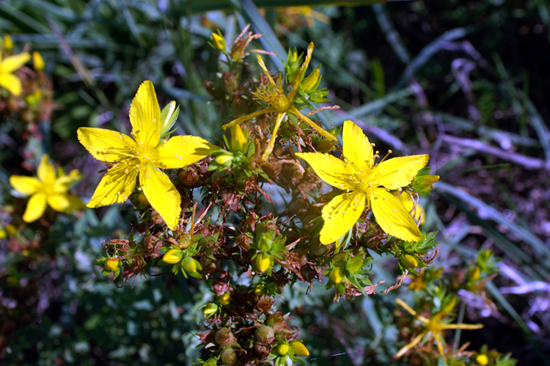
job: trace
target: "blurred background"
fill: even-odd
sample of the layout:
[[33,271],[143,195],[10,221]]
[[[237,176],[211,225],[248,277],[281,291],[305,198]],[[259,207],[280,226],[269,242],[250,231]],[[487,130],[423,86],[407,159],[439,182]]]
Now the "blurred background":
[[[439,254],[434,265],[444,266],[449,277],[471,264],[480,249],[490,249],[499,259],[500,274],[487,284],[487,297],[495,306],[465,293],[460,311],[465,321],[485,324],[482,330],[457,333],[461,343],[470,342],[473,350],[485,345],[519,359],[518,365],[550,365],[550,131],[550,3],[546,0],[395,1],[382,4],[359,0],[342,3],[323,1],[297,1],[147,0],[4,0],[0,2],[0,34],[10,34],[16,50],[39,51],[45,61],[45,73],[52,78],[54,95],[40,121],[28,129],[24,120],[3,113],[0,128],[0,201],[12,201],[8,176],[30,174],[44,152],[68,170],[77,168],[85,174],[76,191],[86,203],[100,178],[104,164],[93,159],[76,140],[77,127],[90,126],[129,131],[128,107],[140,83],[148,78],[155,84],[161,106],[175,99],[180,106],[179,132],[221,141],[219,109],[202,84],[216,74],[219,53],[207,44],[213,31],[220,29],[229,45],[249,22],[254,32],[263,34],[250,48],[263,48],[286,60],[286,50],[295,47],[302,53],[311,40],[316,44],[312,65],[322,64],[323,84],[330,90],[329,99],[343,109],[319,114],[326,127],[338,126],[349,118],[359,124],[382,152],[391,149],[398,155],[430,153],[430,165],[441,178],[431,196],[421,202],[426,211],[426,226],[439,232]],[[0,363],[28,365],[177,365],[191,365],[201,353],[195,332],[204,316],[198,309],[212,296],[199,281],[165,277],[131,278],[125,286],[116,287],[93,261],[103,253],[102,242],[128,231],[128,207],[115,206],[86,211],[75,221],[57,219],[47,238],[12,239],[8,234],[9,214],[4,208],[0,215],[3,233],[0,242]],[[311,353],[310,365],[391,365],[396,350],[395,299],[400,291],[332,303],[333,293],[319,285],[306,297],[306,285],[297,285],[282,294],[282,307],[299,327]],[[379,278],[390,278],[395,262],[372,269]],[[277,58],[271,58],[271,70],[283,66]]]

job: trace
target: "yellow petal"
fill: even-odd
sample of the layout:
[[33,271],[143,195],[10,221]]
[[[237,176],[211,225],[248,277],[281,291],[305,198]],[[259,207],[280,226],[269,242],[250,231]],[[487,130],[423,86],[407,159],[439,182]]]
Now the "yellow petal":
[[428,162],[429,156],[427,155],[413,155],[411,156],[399,157],[387,160],[375,166],[368,179],[371,182],[376,186],[383,186],[390,189],[397,189],[408,185],[416,175]]
[[137,148],[135,141],[131,137],[116,131],[96,128],[82,127],[77,130],[78,138],[80,142],[90,153],[95,158],[101,161],[108,162],[117,162],[132,156]]
[[10,56],[4,59],[0,64],[0,72],[5,73],[10,73],[17,70],[30,60],[30,53],[21,53],[21,54]]
[[37,193],[30,198],[26,208],[26,210],[23,216],[23,220],[28,223],[32,222],[36,220],[41,217],[44,212],[46,208],[46,197],[45,193]]
[[152,207],[159,213],[166,223],[168,227],[172,230],[176,229],[181,211],[181,196],[172,183],[167,175],[150,164],[146,164],[142,169],[140,175],[140,186]]
[[[412,211],[415,205],[410,193],[406,192],[404,192],[396,196],[400,201],[406,209],[412,215]],[[414,217],[415,221],[419,221],[421,219],[420,223],[423,224],[425,223],[425,211],[423,207],[418,203],[416,205]]]
[[53,194],[49,194],[47,197],[47,202],[50,207],[59,212],[65,212],[70,206],[70,202],[67,196],[67,195],[60,193],[57,193]]
[[61,169],[61,172],[60,177],[56,179],[53,185],[53,188],[54,192],[58,193],[62,193],[67,192],[72,184],[81,179],[82,176],[78,170],[75,170],[71,171],[69,175],[64,175],[64,174]]
[[132,102],[130,110],[129,118],[133,128],[132,133],[138,145],[143,145],[152,149],[158,144],[160,138],[161,122],[161,113],[154,87],[151,81],[145,80],[140,86]]
[[322,216],[324,220],[324,224],[320,234],[320,242],[323,244],[330,244],[336,241],[349,231],[355,224],[364,210],[366,198],[364,194],[356,190],[355,192],[345,193],[335,197],[322,209]]
[[42,158],[37,170],[38,177],[41,181],[41,182],[49,184],[53,184],[56,178],[56,173],[54,168],[52,164],[50,163],[48,154],[44,154]]
[[199,137],[193,136],[175,136],[163,143],[151,154],[150,159],[154,160],[154,165],[163,169],[172,169],[184,167],[200,160],[210,155],[212,150],[218,150],[219,148],[211,144],[207,141]]
[[370,172],[374,163],[372,146],[370,142],[363,132],[363,130],[350,120],[344,122],[343,137],[343,155],[351,164],[355,166],[357,170],[363,174]]
[[346,189],[353,189],[356,188],[352,185],[350,177],[352,177],[353,171],[349,165],[329,154],[315,153],[296,153],[296,156],[304,160],[313,167],[316,174],[325,182],[337,188],[345,190]]
[[42,184],[37,178],[24,176],[11,176],[9,179],[10,183],[14,189],[26,195],[32,195],[38,191],[41,188]]
[[87,207],[93,208],[112,204],[125,202],[130,195],[134,190],[139,169],[136,165],[140,162],[135,159],[130,159],[122,162],[109,169],[98,185],[91,200],[88,202]]
[[369,200],[372,210],[377,222],[384,231],[388,234],[407,241],[418,241],[421,237],[421,233],[410,215],[401,202],[392,194],[381,188],[373,190],[373,197]]
[[300,119],[311,127],[313,128],[319,133],[326,138],[333,141],[337,141],[337,139],[331,134],[319,126],[308,117],[300,112],[296,107],[292,106],[290,106],[289,111],[293,114],[300,118]]
[[265,65],[263,58],[262,59],[261,55],[257,54],[257,60],[259,65],[262,69],[265,75],[267,76],[270,83],[273,87],[276,87],[276,85],[269,72],[266,66]]
[[22,86],[20,79],[16,76],[12,74],[0,72],[0,87],[4,87],[6,89],[12,94],[15,96],[19,96],[21,94]]

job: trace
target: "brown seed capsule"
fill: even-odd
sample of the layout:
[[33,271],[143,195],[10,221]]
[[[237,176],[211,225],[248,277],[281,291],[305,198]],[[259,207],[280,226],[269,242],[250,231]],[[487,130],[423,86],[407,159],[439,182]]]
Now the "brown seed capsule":
[[191,233],[186,232],[182,234],[181,235],[178,239],[177,244],[180,248],[185,249],[189,248],[192,244],[192,237]]
[[275,334],[273,328],[269,326],[264,325],[257,328],[255,334],[256,334],[256,338],[258,341],[265,342],[271,342],[274,338]]
[[307,252],[303,249],[300,248],[295,250],[296,257],[298,262],[300,266],[303,266],[307,264],[308,260],[307,256]]
[[197,171],[193,166],[189,166],[187,167],[179,170],[178,173],[178,177],[182,184],[189,187],[194,187],[198,181],[199,180],[199,176]]
[[268,318],[266,322],[266,324],[273,328],[273,330],[277,333],[283,330],[285,327],[286,322],[285,321],[283,315],[279,313],[274,313],[276,314],[271,314]]
[[202,257],[199,262],[200,262],[202,268],[205,273],[211,273],[215,271],[217,267],[216,266],[216,265],[210,258],[206,257]]
[[260,342],[255,342],[254,348],[257,354],[258,354],[261,356],[265,356],[269,354],[270,352],[270,347],[268,348],[264,343]]
[[151,221],[156,224],[160,225],[164,223],[164,220],[160,214],[155,210],[153,210],[151,214]]
[[229,345],[235,341],[234,337],[231,332],[232,331],[228,328],[224,327],[215,332],[215,342],[221,346],[225,346]]

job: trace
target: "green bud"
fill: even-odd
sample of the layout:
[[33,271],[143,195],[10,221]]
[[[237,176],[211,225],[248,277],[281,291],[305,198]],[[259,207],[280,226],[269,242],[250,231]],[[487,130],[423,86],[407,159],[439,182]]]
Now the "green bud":
[[267,234],[264,234],[260,239],[258,246],[259,250],[266,253],[271,249],[272,243],[273,241],[271,235]]
[[217,304],[213,303],[208,303],[204,308],[203,310],[204,314],[205,317],[208,318],[212,316],[217,312],[219,308]]
[[217,156],[215,160],[217,164],[221,165],[225,165],[229,164],[232,160],[233,159],[233,155],[227,154],[223,154],[218,156]]

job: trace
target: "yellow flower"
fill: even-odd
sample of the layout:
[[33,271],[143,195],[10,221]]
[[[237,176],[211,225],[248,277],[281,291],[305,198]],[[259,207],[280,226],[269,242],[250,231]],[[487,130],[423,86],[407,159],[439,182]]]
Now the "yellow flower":
[[43,71],[45,67],[45,63],[42,57],[39,52],[35,51],[33,53],[33,66],[36,72],[41,72]]
[[343,161],[331,155],[319,153],[297,153],[296,155],[309,163],[321,179],[331,185],[347,192],[335,197],[323,208],[322,215],[325,222],[320,234],[320,243],[325,244],[330,244],[336,241],[352,228],[362,214],[367,201],[379,225],[386,233],[403,240],[416,241],[421,238],[421,233],[410,215],[399,199],[389,192],[408,185],[416,175],[428,162],[428,155],[417,155],[395,158],[383,161],[379,165],[374,164],[375,155],[371,144],[361,129],[351,121],[345,121],[343,135]]
[[447,324],[442,321],[442,319],[447,313],[451,312],[456,302],[451,302],[450,304],[434,315],[429,319],[420,315],[402,300],[397,297],[396,301],[398,305],[404,308],[408,312],[425,325],[425,329],[408,344],[399,350],[396,356],[397,358],[401,357],[423,339],[427,335],[431,333],[431,335],[436,342],[440,356],[444,356],[445,352],[444,345],[445,345],[444,330],[451,329],[464,329],[471,330],[484,328],[482,324]]
[[69,213],[84,207],[83,203],[77,196],[73,195],[68,192],[70,186],[81,178],[81,174],[76,170],[71,171],[68,176],[60,169],[56,175],[54,167],[50,164],[48,155],[46,153],[42,158],[37,171],[38,178],[23,176],[10,176],[10,183],[14,189],[24,194],[31,196],[25,212],[23,216],[24,221],[29,223],[34,221],[41,217],[45,210],[47,204],[55,210],[61,212]]
[[308,67],[311,60],[314,44],[310,43],[307,52],[306,57],[296,79],[297,81],[292,91],[287,96],[284,92],[280,81],[278,86],[269,73],[261,56],[257,55],[258,62],[268,79],[271,86],[255,93],[256,98],[268,103],[271,106],[238,118],[221,127],[224,129],[244,122],[248,120],[267,113],[277,113],[275,124],[267,147],[262,156],[262,160],[266,161],[273,149],[278,130],[282,123],[288,113],[292,114],[299,118],[326,138],[332,140],[336,141],[335,137],[320,127],[308,117],[301,113],[293,104],[298,94],[299,88],[302,81],[302,76]]
[[170,169],[181,168],[198,161],[210,155],[211,149],[218,149],[201,138],[193,136],[176,136],[168,140],[161,140],[161,113],[152,82],[147,80],[141,84],[130,108],[130,121],[132,125],[132,137],[113,131],[95,128],[78,128],[78,139],[96,159],[109,163],[117,163],[109,169],[99,184],[87,206],[93,208],[126,201],[136,186],[136,179],[139,173],[139,185],[151,205],[162,217],[170,229],[175,230],[181,211],[181,197],[168,176],[159,169]]
[[19,78],[12,73],[17,70],[22,66],[28,61],[30,60],[30,53],[21,53],[21,54],[10,56],[2,60],[0,55],[0,87],[6,88],[9,92],[15,96],[19,96],[21,94],[22,86],[21,82]]

